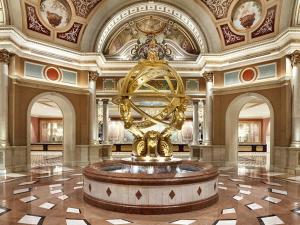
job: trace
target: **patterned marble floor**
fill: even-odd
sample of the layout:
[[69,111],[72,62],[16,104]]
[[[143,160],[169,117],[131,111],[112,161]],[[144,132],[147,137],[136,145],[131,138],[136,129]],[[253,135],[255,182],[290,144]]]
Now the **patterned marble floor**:
[[168,215],[150,216],[135,215],[118,213],[102,210],[89,205],[84,202],[82,196],[82,179],[81,168],[75,168],[57,167],[43,167],[33,169],[30,173],[24,174],[19,174],[13,173],[0,176],[0,225],[25,224],[32,224],[45,225],[49,224],[62,225],[73,225],[124,224],[153,225],[173,224],[191,225],[272,225],[279,224],[296,225],[300,225],[300,177],[290,177],[286,174],[252,170],[251,171],[243,169],[238,173],[230,170],[230,168],[220,168],[219,187],[219,202],[212,206],[198,211],[186,213]]

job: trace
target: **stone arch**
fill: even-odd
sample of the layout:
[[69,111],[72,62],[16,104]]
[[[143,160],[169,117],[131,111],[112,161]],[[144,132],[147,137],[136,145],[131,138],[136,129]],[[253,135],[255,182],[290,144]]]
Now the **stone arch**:
[[274,110],[272,105],[269,99],[264,96],[260,94],[254,93],[246,93],[236,97],[229,105],[226,112],[225,123],[225,137],[226,159],[226,164],[229,166],[237,166],[238,146],[238,121],[240,112],[244,105],[253,99],[257,99],[261,100],[266,103],[270,111],[270,167],[266,169],[271,169],[273,162],[273,157],[274,135]]

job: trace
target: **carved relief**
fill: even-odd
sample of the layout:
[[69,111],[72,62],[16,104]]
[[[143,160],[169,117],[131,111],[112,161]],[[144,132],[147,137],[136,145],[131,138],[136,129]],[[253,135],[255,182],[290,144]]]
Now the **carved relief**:
[[100,74],[96,71],[90,71],[89,74],[89,80],[96,81],[98,79],[99,75]]
[[5,49],[1,49],[0,52],[0,62],[3,63],[7,63],[7,65],[10,61],[10,53]]
[[269,8],[267,12],[267,14],[262,24],[258,29],[253,32],[252,31],[251,37],[254,38],[262,36],[268,34],[273,33],[275,29],[275,22],[276,10],[276,6],[272,6],[274,7]]
[[214,72],[206,72],[203,74],[203,78],[204,78],[206,82],[213,82],[213,76],[214,78],[213,73]]
[[63,33],[57,33],[57,38],[67,41],[75,43],[77,43],[79,35],[83,25],[79,23],[75,22],[71,28],[67,31]]
[[35,7],[28,4],[25,4],[26,11],[27,17],[27,26],[29,30],[36,31],[36,32],[50,36],[50,30],[47,29],[41,22],[37,16],[36,12]]
[[227,24],[225,24],[220,26],[221,28],[225,43],[226,46],[240,42],[246,41],[245,40],[245,36],[243,35],[239,35],[234,33]]
[[293,66],[297,64],[300,64],[300,51],[298,50],[294,51],[291,55],[291,59],[292,63]]
[[221,19],[226,17],[228,12],[228,10],[230,6],[233,1],[234,0],[202,0],[204,3],[209,9],[212,12],[216,19]]
[[73,3],[75,8],[76,14],[77,16],[81,16],[82,17],[87,18],[90,13],[96,6],[102,0],[72,0]]

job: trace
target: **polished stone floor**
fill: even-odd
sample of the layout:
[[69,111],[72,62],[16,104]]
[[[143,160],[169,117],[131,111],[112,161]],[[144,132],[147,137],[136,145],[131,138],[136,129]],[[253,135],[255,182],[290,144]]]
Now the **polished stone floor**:
[[275,224],[300,225],[300,177],[291,177],[283,173],[277,173],[254,170],[249,170],[241,168],[237,173],[228,168],[220,168],[219,187],[219,202],[212,206],[198,211],[186,213],[167,215],[147,216],[117,213],[103,210],[96,208],[85,203],[82,198],[82,179],[81,168],[57,167],[42,167],[31,170],[30,173],[22,174],[13,173],[0,176],[0,225],[17,224],[29,224],[82,225],[89,224],[93,225],[104,224],[118,224],[161,225],[165,224],[222,225],[249,225],[264,224],[268,225]]

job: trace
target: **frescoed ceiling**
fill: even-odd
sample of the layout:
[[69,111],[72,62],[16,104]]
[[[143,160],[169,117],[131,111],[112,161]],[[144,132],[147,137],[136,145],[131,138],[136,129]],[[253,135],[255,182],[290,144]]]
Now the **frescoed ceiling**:
[[[172,0],[149,1],[135,0],[121,1],[117,0],[5,0],[3,5],[0,0],[0,15],[4,15],[2,20],[14,25],[29,37],[77,50],[101,52],[106,57],[112,60],[131,60],[133,56],[130,51],[134,48],[142,48],[148,34],[140,30],[148,26],[148,30],[158,25],[163,27],[160,33],[156,35],[157,44],[168,47],[172,53],[169,59],[174,60],[195,60],[199,54],[209,52],[217,52],[238,47],[272,38],[292,25],[296,26],[300,25],[299,6],[299,1],[291,0]],[[9,18],[5,18],[6,13],[1,13],[2,7],[5,3],[9,9]],[[19,12],[18,4],[22,15],[21,19],[14,14]],[[153,20],[148,20],[151,15]]]

